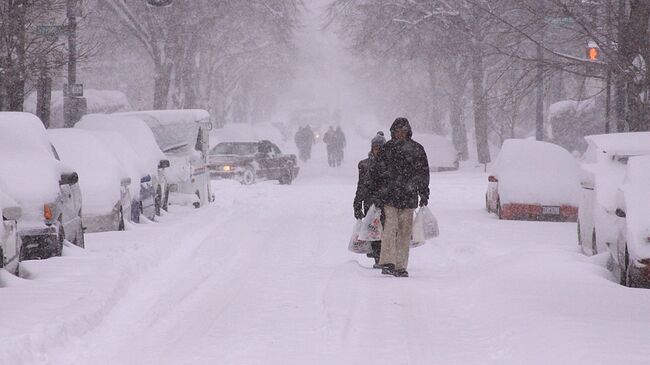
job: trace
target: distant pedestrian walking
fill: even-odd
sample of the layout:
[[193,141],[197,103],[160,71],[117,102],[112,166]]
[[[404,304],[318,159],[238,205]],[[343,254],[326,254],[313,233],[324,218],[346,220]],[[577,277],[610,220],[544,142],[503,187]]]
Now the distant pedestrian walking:
[[311,150],[313,145],[315,141],[314,134],[312,130],[310,125],[299,128],[295,135],[294,140],[296,145],[298,149],[299,155],[300,160],[304,162],[308,161],[311,157]]
[[323,141],[326,145],[327,152],[328,158],[328,165],[333,168],[336,164],[335,160],[336,148],[336,133],[333,127],[331,125],[326,132],[323,137]]
[[334,133],[334,150],[333,148],[334,156],[334,164],[336,167],[340,166],[344,158],[344,151],[346,147],[346,140],[345,135],[340,126],[338,126]]
[[414,210],[418,207],[418,197],[420,206],[427,206],[429,197],[429,164],[424,148],[418,143],[412,139],[412,131],[409,121],[405,118],[397,118],[391,126],[391,139],[384,144],[371,171],[371,184],[375,190],[378,203],[382,206],[385,217],[385,222],[383,229],[380,259],[379,263],[382,267],[382,274],[404,277],[408,276],[407,270],[409,254],[409,247],[412,234]]

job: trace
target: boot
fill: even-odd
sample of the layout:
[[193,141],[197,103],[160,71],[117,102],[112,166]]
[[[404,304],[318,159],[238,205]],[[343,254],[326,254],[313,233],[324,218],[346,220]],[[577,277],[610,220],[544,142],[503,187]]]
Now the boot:
[[381,273],[384,275],[395,275],[395,265],[390,263],[388,264],[381,265],[382,271]]
[[405,269],[398,269],[393,271],[393,275],[396,277],[408,277],[408,271]]

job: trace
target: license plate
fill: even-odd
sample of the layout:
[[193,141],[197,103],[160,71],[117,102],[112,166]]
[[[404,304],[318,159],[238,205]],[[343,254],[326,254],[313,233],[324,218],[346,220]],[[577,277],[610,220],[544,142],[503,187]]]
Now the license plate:
[[543,206],[542,209],[542,214],[545,215],[559,215],[560,213],[560,207],[558,206]]

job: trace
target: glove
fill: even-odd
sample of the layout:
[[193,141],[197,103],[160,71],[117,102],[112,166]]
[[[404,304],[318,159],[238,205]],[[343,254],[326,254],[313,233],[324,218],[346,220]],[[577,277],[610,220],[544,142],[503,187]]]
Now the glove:
[[364,215],[362,210],[355,210],[354,213],[355,218],[358,219],[363,219],[365,215]]
[[421,195],[419,205],[420,207],[427,206],[428,204],[428,198],[426,197],[422,197]]

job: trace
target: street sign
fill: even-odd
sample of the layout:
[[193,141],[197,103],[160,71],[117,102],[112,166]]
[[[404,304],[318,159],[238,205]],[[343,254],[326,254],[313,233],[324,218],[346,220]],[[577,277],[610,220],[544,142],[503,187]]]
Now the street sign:
[[159,7],[167,7],[172,5],[173,0],[147,0],[147,4],[150,6]]
[[83,84],[73,84],[72,87],[69,87],[68,84],[65,84],[63,89],[64,93],[64,96],[78,97],[82,97],[83,95]]
[[40,35],[52,37],[57,37],[63,35],[67,30],[67,26],[63,25],[40,25],[36,27],[35,32]]

